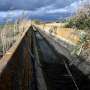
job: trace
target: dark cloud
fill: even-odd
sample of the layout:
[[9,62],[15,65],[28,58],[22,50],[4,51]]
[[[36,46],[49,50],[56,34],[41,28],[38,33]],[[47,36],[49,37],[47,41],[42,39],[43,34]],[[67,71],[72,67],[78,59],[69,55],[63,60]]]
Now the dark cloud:
[[[0,10],[4,11],[3,10],[14,10],[14,9],[22,9],[22,10],[34,10],[41,7],[47,6],[52,4],[54,4],[55,8],[62,8],[74,2],[75,0],[0,0]],[[77,0],[76,1],[77,1]]]
[[[26,15],[33,19],[33,18],[45,20],[45,19],[52,20],[52,19],[54,20],[60,18],[64,18],[69,16],[73,14],[71,13],[75,13],[74,12],[79,5],[80,4],[80,0],[0,0],[0,9],[1,13],[0,17],[3,18],[7,17],[8,15],[12,15],[12,17],[15,17],[21,15],[23,11],[24,11]],[[4,17],[1,16],[4,15]]]

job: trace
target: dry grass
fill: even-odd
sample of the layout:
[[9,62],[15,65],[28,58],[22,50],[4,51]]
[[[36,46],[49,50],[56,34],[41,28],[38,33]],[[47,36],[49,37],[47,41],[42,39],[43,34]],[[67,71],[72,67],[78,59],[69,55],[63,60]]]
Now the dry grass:
[[54,24],[48,24],[42,25],[44,24],[40,25],[37,26],[43,30],[45,30],[45,31],[50,33],[50,29],[52,31],[52,35],[53,34],[57,37],[62,38],[67,41],[70,42],[75,43],[73,44],[77,44],[80,40],[80,37],[79,32],[73,29],[69,28],[64,28],[64,26],[63,28],[64,24],[56,24],[52,23]]
[[19,22],[19,23],[16,22],[12,24],[9,23],[5,24],[3,28],[1,29],[3,30],[0,30],[1,31],[0,34],[0,53],[1,51],[4,55],[6,51],[19,39],[22,35],[25,29],[26,30],[30,25],[30,23],[28,21],[24,20],[20,21]]

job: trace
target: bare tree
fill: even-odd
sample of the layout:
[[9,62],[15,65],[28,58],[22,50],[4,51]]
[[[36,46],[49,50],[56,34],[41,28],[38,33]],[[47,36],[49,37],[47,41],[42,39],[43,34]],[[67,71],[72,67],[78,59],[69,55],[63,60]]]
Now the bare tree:
[[78,9],[76,12],[76,19],[85,18],[86,18],[90,17],[90,1],[88,0],[87,2],[82,4]]

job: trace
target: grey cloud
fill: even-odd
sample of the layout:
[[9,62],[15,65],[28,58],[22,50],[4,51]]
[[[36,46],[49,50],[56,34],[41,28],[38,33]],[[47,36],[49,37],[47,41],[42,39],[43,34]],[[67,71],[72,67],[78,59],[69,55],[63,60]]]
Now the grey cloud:
[[33,19],[34,18],[43,19],[43,20],[47,19],[49,20],[53,19],[62,18],[69,16],[71,16],[75,9],[75,7],[77,7],[76,3],[77,4],[80,0],[11,0],[13,1],[9,0],[0,0],[0,11],[4,11],[5,12],[1,14],[4,15],[6,14],[6,18],[8,15],[8,13],[11,13],[12,17],[14,16],[14,17],[18,16],[19,13],[20,15],[23,14],[18,12],[22,12],[24,11],[26,15]]
[[6,10],[10,10],[8,9],[12,10],[10,9],[15,10],[15,9],[28,10],[35,10],[36,8],[40,8],[40,7],[49,5],[50,4],[56,2],[53,0],[54,1],[50,0],[43,0],[45,1],[41,0],[12,0],[14,1],[8,0],[0,0],[0,10],[3,10],[1,11]]
[[[59,8],[62,8],[72,3],[72,2],[74,2],[75,0],[0,0],[0,10],[9,10],[10,9],[13,10],[13,9],[34,10],[41,7],[48,6],[48,5],[54,4],[55,7],[58,8],[59,7]],[[77,1],[77,0],[76,1]]]

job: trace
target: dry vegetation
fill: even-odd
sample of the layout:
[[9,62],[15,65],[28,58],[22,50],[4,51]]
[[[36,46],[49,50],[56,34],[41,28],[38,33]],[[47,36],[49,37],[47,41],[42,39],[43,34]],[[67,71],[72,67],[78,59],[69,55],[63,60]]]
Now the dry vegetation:
[[83,59],[84,59],[88,62],[90,62],[90,1],[88,0],[86,3],[81,6],[80,7],[77,11],[75,16],[68,20],[66,26],[66,27],[70,27],[73,28],[73,26],[76,30],[80,29],[82,31],[79,31],[80,35],[80,40],[78,44],[73,51],[73,54],[75,54],[79,56]]
[[53,24],[55,23],[51,24],[44,24],[46,25],[42,24],[37,26],[42,29],[43,30],[44,30],[49,33],[56,36],[58,38],[60,38],[67,42],[72,44],[75,45],[80,41],[80,38],[79,31],[77,31],[71,28],[66,28],[62,27],[65,25],[61,23],[57,24]]
[[90,3],[86,2],[88,3],[86,3],[78,8],[78,9],[75,15],[69,19],[67,21],[66,27],[71,27],[72,29],[72,27],[83,30],[90,30]]
[[7,22],[4,26],[3,24],[3,28],[1,28],[0,33],[0,57],[3,53],[4,55],[8,49],[20,38],[25,29],[27,29],[29,25],[28,26],[29,22],[25,20],[18,20],[16,21],[14,22],[16,23],[11,23]]
[[66,26],[69,27],[76,27],[78,29],[82,29],[84,33],[80,32],[81,33],[80,36],[80,41],[78,45],[74,50],[74,54],[76,54],[80,56],[87,61],[90,62],[90,3],[88,0],[88,2],[82,5],[77,11],[75,16],[71,18]]
[[89,62],[90,60],[90,31],[88,30],[81,30],[74,28],[76,29],[70,28],[66,28],[65,29],[64,24],[62,24],[58,23],[60,24],[52,23],[48,24],[50,23],[46,24],[41,24],[37,25],[37,26],[46,32],[52,35],[53,35],[58,38],[70,44],[75,45],[75,49],[74,47],[71,53],[71,54],[76,55],[81,57],[87,61]]

